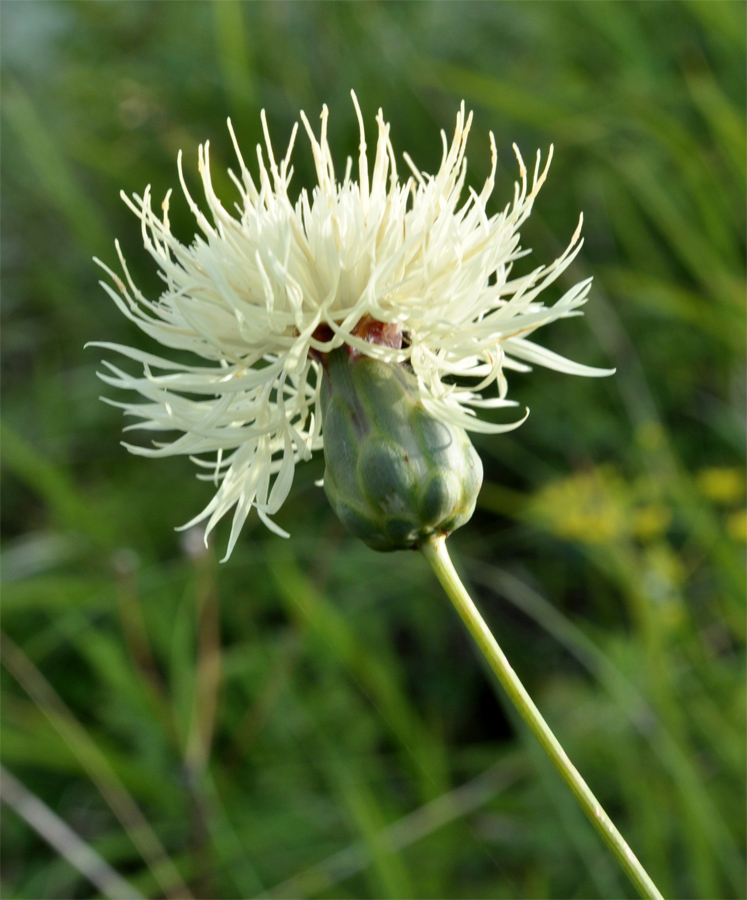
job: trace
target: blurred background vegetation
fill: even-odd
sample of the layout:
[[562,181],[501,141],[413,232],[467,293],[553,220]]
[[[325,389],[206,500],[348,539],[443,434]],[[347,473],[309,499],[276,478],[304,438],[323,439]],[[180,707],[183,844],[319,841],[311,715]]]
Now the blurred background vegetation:
[[[381,557],[344,535],[317,487],[322,460],[299,467],[292,496],[276,520],[293,534],[284,542],[251,519],[230,561],[220,566],[228,522],[205,552],[197,535],[175,533],[211,496],[187,459],[145,462],[120,448],[121,414],[99,401],[99,349],[83,350],[86,340],[121,341],[153,350],[100,289],[94,254],[116,268],[113,239],[119,236],[136,280],[152,298],[160,288],[135,221],[117,196],[152,184],[156,199],[177,183],[175,155],[183,149],[188,180],[197,187],[197,143],[210,138],[215,182],[227,201],[234,195],[224,170],[234,162],[225,120],[230,114],[248,162],[260,134],[259,110],[265,107],[276,147],[282,147],[302,107],[314,122],[325,101],[336,158],[356,153],[358,131],[348,91],[356,89],[370,133],[379,105],[391,123],[394,148],[433,172],[462,97],[476,114],[469,152],[471,183],[479,186],[489,170],[488,130],[496,132],[500,166],[493,212],[510,199],[517,169],[510,145],[516,140],[527,158],[555,143],[551,176],[522,235],[530,267],[556,257],[584,210],[586,244],[567,281],[595,276],[586,318],[554,324],[539,342],[585,363],[618,367],[609,380],[579,379],[540,370],[511,379],[512,396],[533,411],[519,431],[476,441],[487,476],[476,518],[451,540],[452,551],[493,629],[568,751],[667,897],[745,897],[744,551],[747,534],[744,466],[745,4],[740,2],[7,2],[2,3],[3,503],[3,896],[8,898],[163,897],[628,897],[632,892],[493,684],[423,560],[413,553]],[[76,846],[63,830],[54,850],[40,834],[39,813],[54,813],[99,857],[96,886],[63,856]],[[195,226],[180,195],[172,204],[173,230],[187,242]],[[311,184],[311,154],[301,138],[295,153],[295,187]]]

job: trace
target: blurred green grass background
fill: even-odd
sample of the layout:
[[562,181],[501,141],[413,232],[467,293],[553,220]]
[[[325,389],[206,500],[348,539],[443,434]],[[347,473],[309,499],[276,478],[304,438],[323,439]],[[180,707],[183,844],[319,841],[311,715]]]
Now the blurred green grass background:
[[[348,91],[356,89],[370,134],[379,105],[392,125],[394,148],[434,172],[461,98],[476,114],[468,152],[472,185],[489,172],[488,130],[496,132],[500,165],[493,212],[509,200],[517,173],[511,142],[527,157],[556,145],[550,178],[522,235],[529,267],[557,256],[584,210],[586,245],[567,279],[596,278],[586,316],[541,332],[540,343],[586,363],[618,367],[612,379],[584,381],[543,370],[510,381],[512,396],[533,411],[518,432],[475,441],[487,469],[475,519],[451,540],[452,551],[510,658],[569,753],[667,897],[745,897],[745,482],[744,471],[745,15],[741,2],[8,2],[2,5],[3,507],[3,766],[145,897],[627,897],[631,891],[558,780],[505,705],[422,559],[415,554],[377,555],[345,536],[316,486],[322,460],[299,467],[292,495],[276,520],[293,534],[284,542],[251,519],[229,563],[219,565],[228,530],[219,526],[214,551],[172,530],[204,506],[211,492],[185,459],[145,462],[120,448],[121,415],[99,401],[99,350],[83,350],[85,341],[108,339],[150,348],[99,288],[93,254],[116,268],[113,239],[119,237],[136,280],[152,298],[159,288],[135,222],[117,196],[152,184],[156,199],[177,183],[175,158],[182,148],[189,183],[196,184],[196,145],[209,138],[216,186],[229,199],[232,151],[224,120],[230,115],[249,162],[265,107],[276,147],[282,147],[302,107],[313,121],[326,101],[335,158],[357,153],[357,125]],[[110,873],[97,889],[12,808],[11,780],[4,778],[1,890],[7,899],[117,896]],[[294,154],[295,186],[311,185],[311,154],[302,138]],[[195,232],[185,201],[175,197],[170,219],[183,241]]]

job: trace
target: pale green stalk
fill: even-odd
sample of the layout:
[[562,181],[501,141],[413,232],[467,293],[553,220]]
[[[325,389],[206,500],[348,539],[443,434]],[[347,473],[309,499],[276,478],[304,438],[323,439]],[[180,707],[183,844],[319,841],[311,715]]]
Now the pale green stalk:
[[425,556],[478,646],[521,716],[529,727],[572,792],[581,807],[613,853],[641,896],[653,900],[663,900],[662,895],[574,766],[533,702],[487,626],[458,576],[449,557],[443,537],[434,537],[420,544],[420,549]]

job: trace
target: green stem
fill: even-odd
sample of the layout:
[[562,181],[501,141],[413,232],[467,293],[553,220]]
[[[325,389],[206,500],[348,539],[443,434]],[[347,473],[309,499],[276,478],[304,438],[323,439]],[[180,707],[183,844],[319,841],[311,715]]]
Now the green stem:
[[434,537],[421,543],[420,548],[480,649],[520,714],[533,733],[568,786],[583,810],[613,853],[641,896],[650,900],[663,900],[661,894],[568,757],[530,697],[487,626],[458,576],[449,557],[443,537]]

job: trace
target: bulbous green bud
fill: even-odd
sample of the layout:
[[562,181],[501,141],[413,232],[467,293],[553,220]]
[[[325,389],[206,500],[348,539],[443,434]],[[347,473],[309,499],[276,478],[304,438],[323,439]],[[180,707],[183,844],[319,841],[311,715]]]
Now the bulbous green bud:
[[381,551],[413,548],[430,535],[447,535],[471,519],[482,480],[482,464],[464,429],[436,420],[421,406],[416,378],[408,369],[354,354],[344,347],[325,357],[322,390],[325,465],[324,488],[332,507],[346,528],[373,548]]

